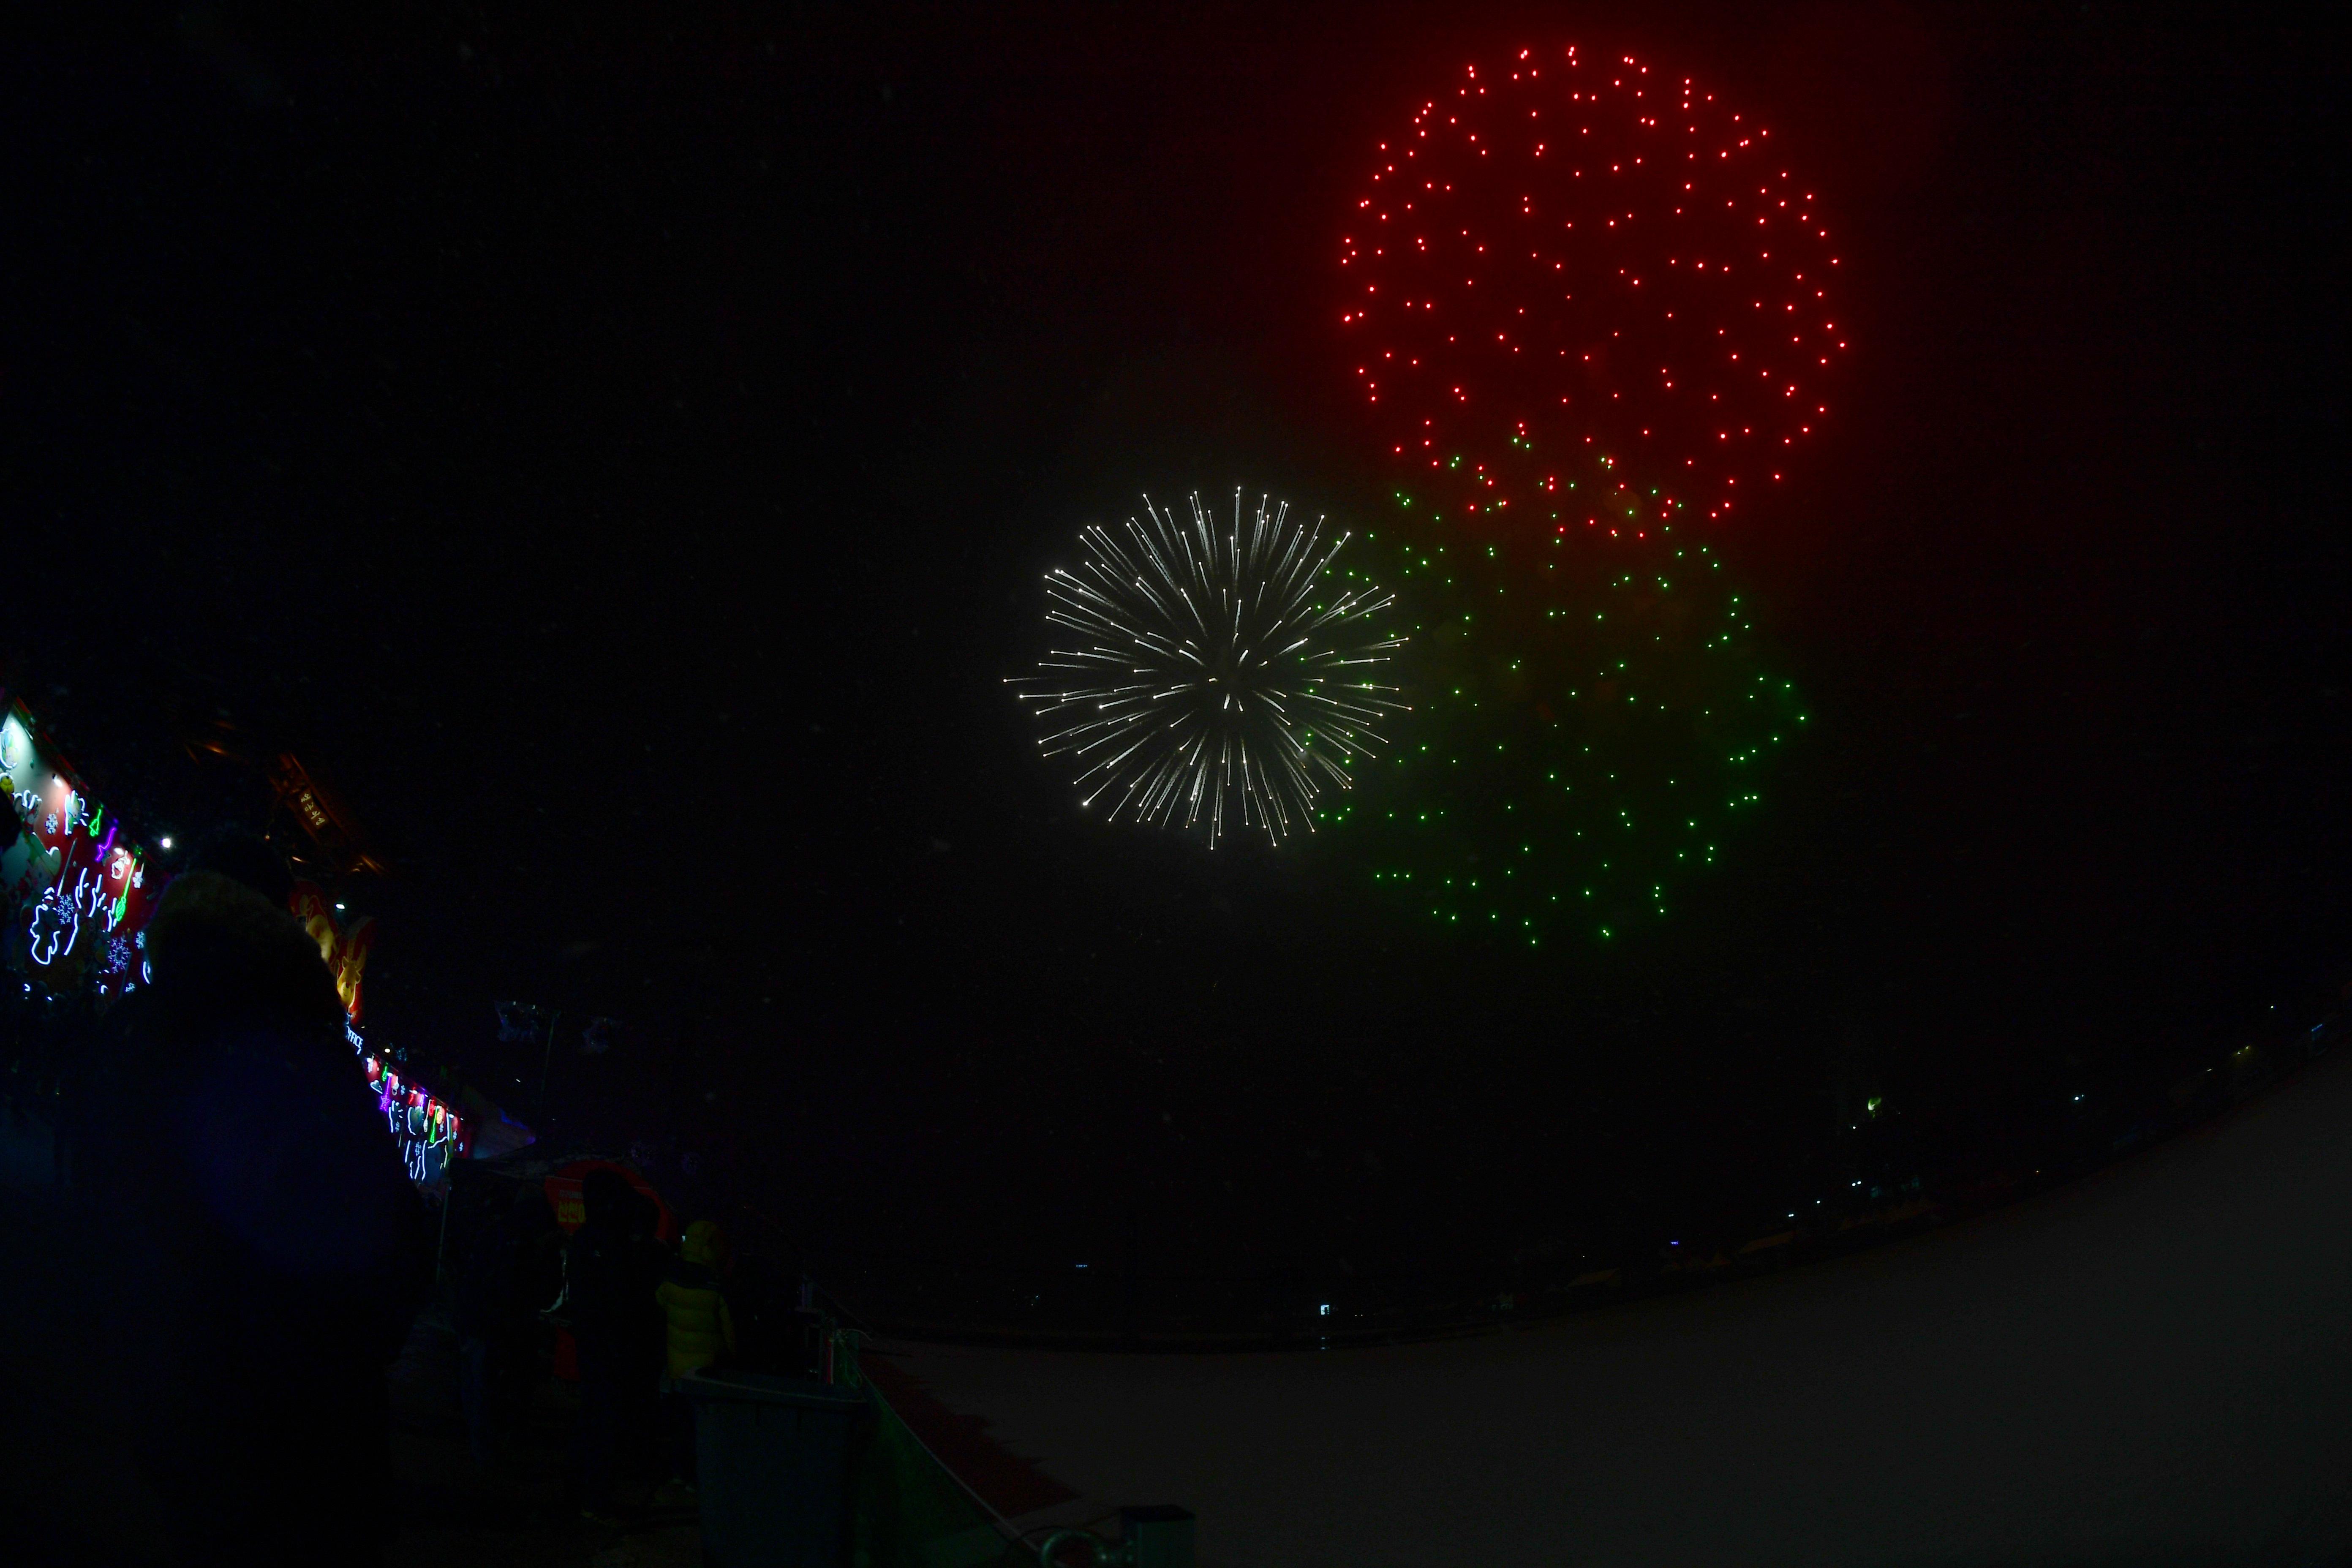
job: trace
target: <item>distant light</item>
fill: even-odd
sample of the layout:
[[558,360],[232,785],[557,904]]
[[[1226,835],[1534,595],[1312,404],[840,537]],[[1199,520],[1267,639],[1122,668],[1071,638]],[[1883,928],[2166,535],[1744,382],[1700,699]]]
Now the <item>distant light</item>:
[[334,905],[335,910],[340,912],[345,910],[347,907],[343,902],[339,902]]
[[1075,1267],[1079,1269],[1085,1269],[1089,1266],[1084,1263],[1077,1263]]
[[1319,1304],[1318,1311],[1320,1316],[1328,1317],[1331,1311],[1331,1306],[1328,1303]]
[[166,851],[173,847],[173,839],[167,835],[159,839],[159,847]]

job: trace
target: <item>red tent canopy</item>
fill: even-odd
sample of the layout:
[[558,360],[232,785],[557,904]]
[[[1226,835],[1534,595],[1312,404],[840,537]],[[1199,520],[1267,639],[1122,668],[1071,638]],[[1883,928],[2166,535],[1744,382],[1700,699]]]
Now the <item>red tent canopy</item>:
[[656,1238],[667,1246],[676,1242],[677,1232],[676,1215],[644,1175],[627,1164],[615,1161],[590,1158],[561,1167],[545,1180],[544,1189],[562,1229],[568,1235],[576,1230],[584,1220],[581,1186],[587,1173],[600,1168],[611,1170],[622,1175],[635,1190],[654,1204],[658,1213]]

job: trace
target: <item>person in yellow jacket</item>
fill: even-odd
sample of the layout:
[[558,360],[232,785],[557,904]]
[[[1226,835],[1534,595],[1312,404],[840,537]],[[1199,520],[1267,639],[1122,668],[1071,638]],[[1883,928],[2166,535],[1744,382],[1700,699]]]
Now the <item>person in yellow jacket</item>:
[[681,1238],[679,1252],[654,1293],[667,1323],[667,1362],[663,1390],[673,1487],[681,1490],[692,1489],[695,1458],[692,1402],[678,1382],[730,1356],[737,1347],[733,1320],[721,1283],[727,1259],[726,1237],[718,1222],[704,1218],[688,1226]]

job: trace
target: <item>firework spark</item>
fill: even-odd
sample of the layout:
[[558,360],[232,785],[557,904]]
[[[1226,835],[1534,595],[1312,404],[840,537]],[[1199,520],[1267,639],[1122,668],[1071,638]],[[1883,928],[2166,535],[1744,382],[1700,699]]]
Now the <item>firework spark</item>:
[[1709,545],[1658,533],[1590,550],[1580,538],[1466,540],[1419,504],[1365,537],[1364,547],[1410,601],[1399,617],[1412,644],[1397,666],[1414,710],[1410,742],[1358,775],[1360,788],[1322,813],[1355,849],[1381,891],[1444,924],[1529,943],[1573,932],[1606,943],[1666,914],[1686,885],[1710,869],[1759,805],[1778,758],[1810,728],[1794,683],[1773,673],[1741,594]]
[[1775,482],[1829,414],[1819,386],[1847,352],[1843,316],[1832,297],[1840,262],[1814,195],[1783,163],[1768,132],[1685,77],[1654,74],[1634,58],[1581,57],[1572,49],[1539,59],[1528,49],[1499,69],[1473,67],[1381,145],[1340,245],[1354,374],[1390,450],[1450,519],[1478,521],[1488,537],[1559,532],[1639,538],[1680,503],[1693,519],[1720,525],[1752,494]]
[[1265,496],[1247,517],[1237,487],[1230,522],[1222,526],[1193,494],[1189,524],[1144,497],[1144,515],[1116,529],[1092,523],[1079,533],[1085,561],[1047,574],[1048,622],[1077,639],[1047,654],[1035,675],[1010,681],[1047,724],[1043,753],[1072,759],[1084,807],[1105,802],[1107,818],[1205,832],[1212,847],[1225,835],[1228,811],[1276,843],[1298,827],[1313,828],[1322,790],[1350,787],[1349,768],[1383,745],[1376,725],[1405,709],[1395,688],[1375,679],[1404,639],[1384,635],[1377,622],[1394,597],[1335,564],[1349,536],[1288,521],[1287,504]]

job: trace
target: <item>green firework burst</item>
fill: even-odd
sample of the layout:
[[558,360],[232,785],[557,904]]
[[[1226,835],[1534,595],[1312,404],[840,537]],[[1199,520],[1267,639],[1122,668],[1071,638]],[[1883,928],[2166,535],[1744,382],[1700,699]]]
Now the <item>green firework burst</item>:
[[1416,517],[1411,498],[1400,495],[1402,521],[1368,537],[1363,568],[1397,587],[1410,637],[1398,668],[1413,713],[1394,753],[1355,769],[1359,788],[1321,813],[1349,839],[1375,889],[1427,919],[1531,943],[1577,932],[1604,943],[1668,912],[1677,886],[1722,858],[1727,838],[1761,802],[1763,773],[1806,723],[1791,683],[1760,667],[1747,611],[1717,554],[1667,527],[1598,547],[1588,538],[1482,541]]

